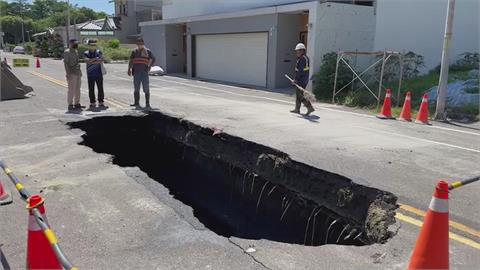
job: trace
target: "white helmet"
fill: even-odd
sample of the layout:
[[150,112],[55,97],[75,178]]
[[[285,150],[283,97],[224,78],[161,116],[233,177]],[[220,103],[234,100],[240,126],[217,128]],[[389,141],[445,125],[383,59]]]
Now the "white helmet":
[[295,48],[295,50],[303,50],[301,49],[306,50],[306,48],[304,44],[302,43],[298,43]]

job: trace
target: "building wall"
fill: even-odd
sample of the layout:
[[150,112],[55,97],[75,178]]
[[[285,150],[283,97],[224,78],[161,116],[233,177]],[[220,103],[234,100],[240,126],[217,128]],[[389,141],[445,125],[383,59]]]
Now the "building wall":
[[[426,65],[423,71],[427,71],[440,63],[441,59],[445,21],[447,6],[447,0],[424,0],[420,1],[412,0],[406,0],[402,1],[394,0],[378,0],[377,11],[377,23],[375,43],[375,49],[380,50],[384,49],[413,51],[424,56]],[[464,52],[479,52],[480,28],[480,21],[479,17],[480,9],[480,1],[476,0],[456,0],[455,13],[453,25],[453,34],[451,46],[451,53],[452,57]]]
[[299,40],[299,32],[304,30],[302,26],[303,19],[301,15],[297,14],[278,14],[277,21],[277,32],[278,30],[277,40],[275,43],[276,47],[275,66],[275,74],[277,75],[275,79],[275,87],[288,87],[290,84],[283,74],[289,74],[293,79],[294,75],[294,67],[296,63],[296,55],[294,49]]
[[[373,50],[374,45],[375,23],[374,7],[333,3],[317,3],[309,6],[309,14],[308,19],[301,15],[300,11],[284,13],[261,15],[245,17],[191,22],[187,23],[187,72],[190,76],[194,76],[193,64],[194,58],[194,36],[204,34],[246,33],[251,32],[269,32],[268,45],[267,88],[275,88],[289,86],[284,77],[285,73],[293,75],[293,71],[296,58],[294,52],[294,48],[299,39],[299,32],[308,28],[307,52],[311,60],[311,76],[319,71],[322,57],[326,53],[341,50]],[[176,25],[147,24],[142,27],[142,32],[148,46],[155,50],[165,53],[158,58],[165,57],[158,63],[162,63],[167,70],[172,66],[171,48],[177,47],[179,51],[182,47],[181,39],[177,33],[164,29]],[[160,45],[149,45],[150,42],[155,43],[160,43]],[[176,36],[175,40],[171,40],[172,36]],[[179,70],[174,65],[173,70]],[[162,26],[165,32],[161,32]]]
[[[375,7],[344,4],[338,3],[319,3],[312,17],[312,28],[309,35],[309,46],[307,51],[311,59],[311,76],[320,70],[321,61],[325,53],[343,51],[371,51],[374,47],[375,23]],[[359,65],[366,65],[367,63],[358,62]]]
[[204,15],[220,13],[243,10],[261,7],[271,6],[302,2],[306,2],[306,0],[251,0],[231,1],[219,0],[163,0],[163,7],[164,19],[168,19]]
[[145,46],[151,50],[156,59],[155,65],[157,65],[165,69],[167,66],[166,47],[165,36],[165,25],[154,25],[150,26],[142,26],[142,35],[144,39]]
[[138,23],[145,20],[151,20],[152,14],[147,11],[153,9],[158,10],[162,10],[162,0],[156,0],[154,1],[150,0],[123,0],[123,3],[126,3],[127,7],[127,16],[119,14],[118,6],[119,2],[115,3],[116,7],[115,8],[116,16],[121,18],[121,30],[115,31],[115,37],[123,43],[133,43],[136,41],[132,39],[128,39],[128,36],[134,35],[140,33],[140,29]]
[[166,71],[170,73],[184,73],[185,54],[183,50],[183,33],[184,29],[183,29],[182,25],[168,25],[164,28],[166,29],[166,49],[165,53],[166,61]]

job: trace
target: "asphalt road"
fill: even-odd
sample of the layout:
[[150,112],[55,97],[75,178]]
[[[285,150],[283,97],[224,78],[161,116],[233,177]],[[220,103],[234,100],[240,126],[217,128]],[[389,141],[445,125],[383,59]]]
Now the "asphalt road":
[[[49,210],[66,215],[73,208],[76,200],[82,199],[81,213],[72,215],[73,222],[66,217],[56,215],[55,222],[68,254],[84,268],[124,265],[131,268],[134,262],[148,261],[148,266],[164,269],[246,269],[267,267],[273,269],[405,269],[422,218],[420,209],[426,210],[437,179],[453,180],[480,174],[480,130],[478,125],[463,127],[435,123],[431,126],[380,120],[366,113],[328,104],[317,104],[314,117],[306,118],[288,113],[293,106],[293,97],[283,94],[168,76],[151,78],[152,106],[162,112],[179,116],[203,125],[220,128],[229,133],[276,148],[289,154],[296,160],[352,178],[356,182],[389,191],[397,195],[402,206],[397,217],[400,225],[399,234],[386,244],[363,247],[324,246],[312,248],[261,240],[225,239],[201,228],[189,209],[168,196],[168,191],[152,182],[138,170],[126,172],[108,162],[108,158],[74,144],[80,140],[78,131],[67,130],[63,123],[92,116],[87,112],[81,115],[65,115],[66,103],[65,79],[62,61],[42,59],[42,68],[17,68],[13,70],[25,83],[34,87],[37,96],[27,99],[0,103],[0,156],[24,174],[28,174],[27,183],[34,188],[47,190]],[[478,200],[480,183],[452,191],[450,203],[451,218],[457,225],[451,225],[451,259],[453,267],[459,269],[474,269],[480,262],[477,255],[480,245]],[[105,78],[107,102],[110,107],[104,114],[130,112],[132,85],[124,64],[107,65],[108,74]],[[0,234],[18,230],[19,224],[6,221],[3,216],[23,217],[18,206],[0,207]],[[24,236],[13,234],[1,240],[5,245],[3,251],[21,266],[23,247],[8,244],[8,240],[24,242]],[[146,197],[148,201],[131,203],[123,209],[115,205],[124,187],[130,191],[125,201],[130,202]],[[124,229],[106,227],[118,225],[119,215],[126,228],[138,226],[133,235],[112,233]],[[82,102],[87,105],[86,80],[84,76]],[[253,255],[242,252],[251,244],[258,250]],[[135,212],[135,220],[142,220],[139,227],[129,216]],[[132,254],[133,261],[127,264],[126,254]],[[87,241],[93,234],[99,239],[92,242]],[[162,223],[170,223],[164,229],[157,228]],[[69,171],[73,171],[74,179],[67,178]],[[105,176],[110,184],[99,182]],[[108,192],[112,185],[117,188],[114,192]],[[135,237],[136,245],[127,244]],[[158,262],[162,258],[168,258],[164,264]],[[157,230],[164,234],[163,238],[157,235]],[[186,236],[190,244],[183,243]],[[78,241],[82,249],[75,248]],[[84,236],[79,238],[78,229]],[[153,256],[151,249],[158,250]]]

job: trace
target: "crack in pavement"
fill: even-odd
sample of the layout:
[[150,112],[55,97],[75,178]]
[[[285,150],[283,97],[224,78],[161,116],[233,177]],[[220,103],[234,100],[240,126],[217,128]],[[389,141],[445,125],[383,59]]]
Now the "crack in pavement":
[[263,263],[257,259],[252,255],[244,250],[243,247],[236,243],[232,240],[230,239],[232,238],[227,238],[228,241],[235,246],[242,250],[243,253],[247,255],[256,263],[260,265],[264,268],[266,269],[273,270],[273,269],[268,267]]

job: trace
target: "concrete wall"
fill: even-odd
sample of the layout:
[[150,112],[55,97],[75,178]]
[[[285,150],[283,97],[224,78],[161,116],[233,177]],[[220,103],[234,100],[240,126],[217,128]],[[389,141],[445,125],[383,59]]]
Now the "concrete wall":
[[168,19],[204,15],[213,14],[250,9],[254,8],[279,5],[302,2],[306,2],[306,0],[243,0],[239,1],[211,0],[164,0],[163,5],[163,9],[164,19]]
[[184,73],[185,54],[183,50],[183,29],[182,25],[168,25],[165,27],[166,31],[166,71],[170,73]]
[[294,69],[296,62],[296,57],[294,49],[299,39],[299,34],[302,29],[302,16],[294,14],[279,14],[276,28],[278,32],[277,39],[275,43],[276,47],[275,68],[275,87],[288,87],[290,84],[283,74],[289,74],[292,78],[294,75]]
[[115,31],[115,37],[120,40],[121,43],[134,43],[134,40],[131,40],[127,38],[127,36],[137,34],[138,32],[138,28],[135,10],[135,2],[133,1],[128,1],[126,2],[127,6],[127,16],[117,14],[121,19],[121,29]]
[[[412,0],[406,0],[402,1],[394,0],[379,0],[377,7],[377,24],[376,31],[375,48],[379,50],[387,49],[403,51],[401,50],[413,51],[424,56],[426,64],[426,68],[422,71],[427,71],[440,63],[445,23],[447,4],[447,0],[424,0],[420,1]],[[480,10],[480,1],[476,0],[457,0],[456,2],[452,41],[451,46],[451,55],[454,56],[464,52],[479,52],[480,28],[480,22],[479,18]]]
[[155,25],[153,26],[142,26],[142,33],[146,47],[150,49],[154,55],[156,59],[155,65],[157,65],[165,69],[167,67],[166,46],[165,38],[166,34],[165,25]]
[[[192,40],[192,36],[200,34],[211,34],[234,33],[263,32],[269,32],[267,74],[267,88],[275,88],[275,61],[270,60],[276,58],[275,47],[276,31],[274,31],[277,21],[277,17],[276,13],[271,15],[255,16],[240,18],[236,18],[221,20],[216,20],[187,23],[187,33],[189,37],[187,40],[188,46],[188,52],[192,52],[194,47]],[[188,53],[187,59],[188,73],[191,77],[193,73],[192,67],[193,67],[194,56],[192,53]]]
[[[309,50],[312,61],[312,66],[313,70],[312,75],[319,71],[323,55],[330,52],[336,52],[340,50],[347,51],[371,51],[374,47],[375,23],[374,7],[334,3],[319,3],[317,7],[315,18],[311,31],[314,34],[309,39]],[[359,63],[361,66],[367,63]]]

